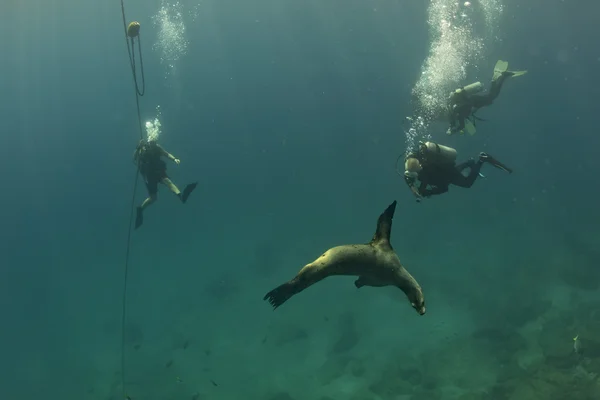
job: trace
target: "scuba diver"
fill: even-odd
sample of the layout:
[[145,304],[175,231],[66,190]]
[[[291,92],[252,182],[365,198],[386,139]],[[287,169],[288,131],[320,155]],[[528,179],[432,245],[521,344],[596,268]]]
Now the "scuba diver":
[[158,183],[161,183],[168,187],[174,194],[178,196],[182,203],[185,203],[191,193],[197,185],[197,182],[189,184],[185,187],[182,193],[166,174],[166,163],[160,158],[164,156],[179,165],[181,161],[165,150],[154,140],[148,140],[142,139],[139,143],[134,154],[134,163],[137,165],[146,185],[149,197],[145,199],[141,205],[137,207],[137,214],[135,224],[135,229],[139,228],[143,222],[143,212],[145,208],[156,201],[158,190]]
[[483,90],[483,86],[479,81],[458,89],[451,93],[449,100],[449,114],[450,126],[446,133],[451,135],[457,132],[463,133],[466,128],[467,133],[472,135],[476,132],[474,120],[479,119],[474,115],[480,108],[491,105],[499,94],[503,84],[507,78],[520,76],[526,74],[528,71],[508,71],[508,62],[500,60],[495,65],[494,72],[490,87],[488,92],[484,94],[478,93]]
[[[512,174],[512,170],[485,152],[480,153],[478,161],[471,159],[458,165],[454,165],[457,155],[456,149],[430,142],[420,142],[419,150],[415,153],[411,153],[406,156],[404,178],[406,183],[419,202],[424,197],[446,193],[449,189],[449,185],[453,185],[466,188],[470,188],[480,174],[481,167],[484,163],[488,163],[497,168]],[[463,175],[462,171],[470,167],[468,176]],[[420,180],[420,185],[416,186],[416,180]]]

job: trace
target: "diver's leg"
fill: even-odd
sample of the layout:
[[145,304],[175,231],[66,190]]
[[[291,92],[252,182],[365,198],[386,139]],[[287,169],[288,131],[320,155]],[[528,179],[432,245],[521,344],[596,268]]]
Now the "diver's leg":
[[460,127],[462,123],[463,127],[464,127],[464,119],[460,118],[460,116],[456,115],[455,115],[452,119],[448,128],[446,132],[447,135],[451,135],[456,133],[460,131],[462,128]]
[[143,210],[153,203],[157,200],[157,195],[156,193],[149,196],[149,197],[145,199],[139,208],[140,208]]
[[489,100],[490,104],[497,98],[506,79],[512,75],[512,73],[508,71],[508,62],[502,60],[498,60],[494,68],[493,75],[490,86],[487,96]]
[[488,93],[484,94],[480,94],[474,95],[471,98],[471,103],[476,112],[479,108],[480,108],[491,105],[496,97],[497,97],[499,93],[499,88],[497,92],[498,93],[492,94],[492,88]]
[[197,182],[186,185],[182,194],[175,184],[167,177],[162,179],[162,183],[166,185],[171,191],[179,197],[183,204],[187,201],[187,200],[192,191],[196,188],[197,184]]
[[508,63],[503,61],[499,60],[495,67],[489,90],[486,94],[474,95],[473,97],[474,107],[478,108],[491,105],[498,96],[506,79],[516,74],[522,74],[525,72],[517,71],[519,72],[507,71]]
[[158,184],[158,180],[151,176],[150,177],[146,177],[145,182],[147,189],[149,197],[145,199],[139,208],[143,211],[146,208],[157,200]]
[[455,134],[455,133],[463,131],[465,127],[465,118],[461,116],[457,116],[456,122],[456,125],[452,125],[447,129],[446,134],[449,135]]
[[136,208],[136,214],[135,229],[139,228],[143,222],[143,210],[149,206],[157,200],[158,183],[155,179],[151,179],[146,181],[146,185],[148,189],[149,197],[145,199],[141,205]]
[[496,79],[492,80],[489,91],[486,96],[490,104],[497,98],[500,93],[502,87],[507,78],[511,76],[508,72],[504,72]]
[[461,172],[461,174],[464,169],[472,167],[474,164],[475,162],[472,158],[468,160],[467,161],[457,165],[456,166],[455,168],[460,172]]
[[161,181],[161,183],[168,187],[171,192],[178,196],[180,196],[180,192],[181,193],[177,186],[167,177],[164,177]]
[[465,127],[465,118],[462,116],[460,116],[459,119],[459,125],[457,129],[458,132],[463,131]]
[[473,162],[470,167],[471,168],[468,176],[465,177],[458,169],[454,170],[457,172],[452,176],[451,184],[461,187],[470,188],[473,184],[479,175],[481,168],[483,164],[483,161],[479,161],[477,162]]

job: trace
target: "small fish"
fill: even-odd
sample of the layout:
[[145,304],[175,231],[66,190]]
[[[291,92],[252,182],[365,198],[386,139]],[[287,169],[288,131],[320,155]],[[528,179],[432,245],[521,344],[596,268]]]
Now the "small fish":
[[180,384],[184,382],[183,381],[179,376],[177,377],[176,378],[176,383]]
[[210,380],[210,382],[214,385],[212,386],[218,387],[218,385],[214,380]]
[[140,344],[136,344],[135,346],[134,344],[134,348],[136,351],[140,349],[141,345]]
[[173,362],[173,360],[169,360],[165,365],[165,368],[168,368],[172,366]]
[[194,393],[192,396],[192,400],[198,400],[200,395],[198,392]]
[[188,342],[190,341],[185,341],[183,345],[183,348],[184,350],[188,348],[190,343]]

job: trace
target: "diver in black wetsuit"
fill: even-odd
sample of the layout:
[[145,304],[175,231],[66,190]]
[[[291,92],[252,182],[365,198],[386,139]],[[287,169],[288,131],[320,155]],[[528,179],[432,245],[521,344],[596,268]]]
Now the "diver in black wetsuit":
[[451,135],[457,132],[463,132],[465,126],[470,134],[475,134],[475,129],[474,124],[470,119],[476,119],[474,113],[483,107],[491,105],[498,96],[504,83],[507,78],[524,75],[527,71],[508,71],[508,63],[504,61],[500,60],[496,63],[492,80],[488,92],[483,94],[479,93],[483,90],[483,86],[479,81],[456,90],[450,95],[449,102],[449,118],[450,126],[446,133]]
[[[486,153],[480,153],[478,161],[471,159],[458,165],[455,164],[456,150],[449,147],[430,142],[421,143],[419,152],[409,154],[405,161],[405,169],[404,178],[406,183],[419,201],[424,197],[446,193],[451,185],[467,188],[471,187],[479,175],[483,163],[489,163],[493,166],[512,174],[512,170]],[[461,172],[470,167],[470,173],[466,176]],[[421,183],[416,185],[417,180]]]
[[179,165],[181,161],[165,150],[154,140],[141,140],[136,149],[134,155],[134,163],[138,165],[139,171],[145,182],[149,196],[141,205],[137,207],[137,212],[135,224],[135,229],[139,228],[143,222],[143,212],[145,208],[157,200],[158,184],[161,183],[167,186],[184,204],[198,183],[192,183],[187,185],[182,193],[176,185],[171,181],[166,172],[166,164],[160,157],[166,157]]

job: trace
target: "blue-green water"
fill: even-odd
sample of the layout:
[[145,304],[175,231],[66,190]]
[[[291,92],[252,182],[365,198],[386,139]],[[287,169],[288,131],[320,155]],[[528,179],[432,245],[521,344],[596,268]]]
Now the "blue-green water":
[[[475,136],[446,136],[444,123],[432,123],[424,134],[458,150],[461,161],[486,150],[516,170],[511,176],[484,165],[483,175],[470,190],[452,187],[449,193],[417,203],[394,169],[394,159],[405,151],[416,86],[435,45],[430,7],[445,0],[362,1],[185,0],[180,3],[126,0],[127,19],[140,21],[147,94],[140,98],[142,122],[153,120],[160,105],[161,144],[182,161],[179,166],[169,163],[167,171],[177,185],[200,182],[185,206],[161,186],[158,201],[147,210],[143,227],[131,234],[125,353],[125,392],[135,400],[247,399],[268,400],[583,400],[600,398],[600,303],[598,181],[598,129],[600,6],[593,1],[512,0],[472,2],[475,13],[466,15],[481,46],[472,51],[449,39],[445,52],[467,66],[456,86],[478,80],[487,85],[496,59],[508,60],[512,69],[527,69],[530,73],[507,83],[494,105],[477,113],[483,119]],[[140,136],[119,2],[8,1],[0,9],[0,113],[2,145],[0,296],[0,399],[121,400],[121,296],[135,167],[130,159]],[[370,241],[377,217],[394,200],[398,201],[391,242],[403,263],[424,288],[428,313],[418,317],[401,291],[393,288],[355,288],[351,277],[330,278],[294,297],[274,312],[262,297],[332,245]],[[138,181],[136,205],[147,195]]]

